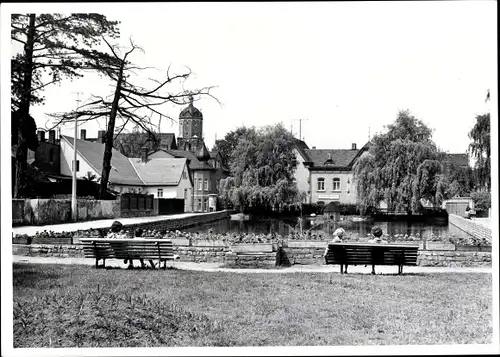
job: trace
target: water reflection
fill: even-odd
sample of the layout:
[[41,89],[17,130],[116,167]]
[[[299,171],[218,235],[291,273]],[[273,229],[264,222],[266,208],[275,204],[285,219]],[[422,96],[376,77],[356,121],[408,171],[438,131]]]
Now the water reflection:
[[[322,221],[320,217],[306,217],[302,219],[303,231],[310,231],[312,235],[320,233],[326,238],[331,237],[334,231],[339,227],[344,228],[346,232],[345,237],[366,237],[374,225],[380,226],[385,234],[386,233],[393,237],[406,235],[423,239],[440,236],[444,237],[453,236],[466,238],[468,234],[451,225],[450,226],[444,218],[430,218],[423,222],[391,221],[381,221],[377,220],[359,221],[343,220],[345,221],[327,223]],[[240,221],[227,219],[216,222],[194,226],[183,230],[183,231],[204,233],[211,229],[215,233],[223,234],[227,233],[266,234],[275,233],[285,236],[294,230],[299,228],[299,218],[293,217],[276,219],[274,218],[251,217],[246,221]]]

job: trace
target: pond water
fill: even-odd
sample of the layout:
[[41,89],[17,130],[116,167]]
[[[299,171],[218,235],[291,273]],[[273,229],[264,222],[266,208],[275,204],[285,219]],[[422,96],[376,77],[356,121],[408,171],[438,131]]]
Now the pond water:
[[[312,235],[321,233],[325,238],[330,238],[337,227],[341,227],[345,229],[345,238],[356,237],[366,237],[371,231],[372,227],[376,225],[381,227],[384,233],[394,237],[407,235],[424,239],[429,239],[432,237],[447,237],[454,236],[458,238],[469,238],[470,236],[456,227],[450,224],[443,218],[429,218],[422,222],[410,222],[405,220],[393,221],[368,220],[366,221],[353,221],[348,219],[337,222],[325,223],[318,217],[304,217],[302,220],[303,231],[310,231]],[[298,227],[300,218],[296,217],[279,218],[257,217],[251,216],[249,220],[244,221],[227,219],[215,222],[193,226],[182,230],[188,232],[206,233],[211,229],[213,233],[223,234],[228,233],[264,234],[275,233],[285,236]]]

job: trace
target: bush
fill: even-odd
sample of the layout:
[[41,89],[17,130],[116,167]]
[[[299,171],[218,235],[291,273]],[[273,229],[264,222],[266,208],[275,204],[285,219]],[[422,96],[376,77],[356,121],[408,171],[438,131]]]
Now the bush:
[[473,192],[471,193],[471,197],[474,203],[475,209],[477,211],[487,212],[490,207],[491,209],[491,193],[489,192],[481,192],[477,191],[479,192]]
[[360,215],[360,211],[355,204],[350,204],[340,203],[339,206],[341,215]]

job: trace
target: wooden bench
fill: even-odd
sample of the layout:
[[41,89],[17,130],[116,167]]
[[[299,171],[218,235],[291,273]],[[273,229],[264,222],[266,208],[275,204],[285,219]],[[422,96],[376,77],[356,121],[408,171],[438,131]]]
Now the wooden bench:
[[326,264],[340,264],[342,274],[342,265],[398,265],[398,274],[403,274],[403,265],[413,266],[417,266],[418,245],[404,244],[368,243],[329,243],[326,258]]
[[149,260],[154,267],[153,260],[158,259],[158,268],[160,268],[160,263],[164,261],[164,268],[166,268],[166,260],[174,260],[173,246],[171,241],[162,239],[149,239],[145,238],[123,239],[89,238],[81,238],[79,244],[83,245],[84,256],[90,258],[96,258],[96,268],[99,268],[98,261],[103,260],[102,267],[105,267],[105,259],[140,260],[142,265],[144,260]]

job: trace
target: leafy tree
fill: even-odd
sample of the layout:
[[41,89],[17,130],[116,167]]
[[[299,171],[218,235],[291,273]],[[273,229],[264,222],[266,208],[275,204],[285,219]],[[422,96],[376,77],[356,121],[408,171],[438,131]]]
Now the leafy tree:
[[300,205],[301,199],[293,176],[294,144],[294,137],[279,123],[275,126],[267,126],[258,130],[254,128],[247,128],[239,138],[239,140],[230,157],[229,165],[232,176],[221,180],[220,186],[221,198],[243,212],[250,208],[282,212],[287,207]]
[[99,45],[102,35],[113,37],[118,36],[117,26],[118,22],[108,21],[105,16],[97,14],[13,14],[11,18],[11,40],[13,44],[21,44],[21,49],[11,58],[11,69],[12,111],[17,113],[13,123],[13,128],[18,131],[17,140],[12,143],[16,148],[16,173],[14,183],[14,197],[20,197],[22,193],[22,184],[25,180],[27,149],[28,144],[26,140],[30,133],[22,132],[23,128],[31,127],[29,115],[31,105],[43,103],[42,91],[48,85],[59,82],[65,77],[71,78],[81,76],[80,70],[85,69],[86,60],[81,50]]
[[249,127],[241,126],[235,130],[230,132],[225,135],[224,139],[216,140],[212,150],[216,150],[220,152],[222,159],[223,164],[225,167],[229,167],[230,160],[233,152],[238,144],[240,139],[248,135],[255,135],[255,127]]
[[[192,91],[170,92],[163,92],[169,85],[180,84],[190,77],[192,71],[188,70],[183,73],[171,75],[169,70],[165,80],[159,81],[155,79],[149,79],[155,83],[150,89],[133,83],[132,78],[138,79],[137,71],[147,70],[148,68],[137,66],[128,60],[129,55],[138,50],[145,52],[130,40],[130,48],[125,52],[103,38],[110,53],[104,53],[94,50],[84,51],[87,60],[87,65],[95,70],[113,83],[113,93],[106,97],[93,96],[93,101],[84,105],[80,106],[78,110],[68,113],[55,113],[51,116],[57,120],[55,125],[73,121],[86,122],[103,118],[107,118],[107,127],[105,139],[105,147],[103,157],[103,166],[100,184],[100,195],[104,195],[107,189],[111,165],[113,143],[116,136],[130,123],[148,133],[152,134],[160,127],[162,118],[172,120],[169,116],[161,112],[158,107],[167,103],[183,105],[193,101],[193,97],[209,96],[215,99],[210,93],[211,87],[206,87]],[[159,117],[157,124],[153,118]]]
[[474,179],[474,172],[470,166],[464,167],[458,165],[453,163],[445,163],[445,175],[447,183],[446,194],[446,198],[457,197],[464,197],[469,196],[474,187],[475,180]]
[[476,116],[476,123],[469,133],[469,136],[472,141],[470,145],[471,153],[476,160],[475,167],[479,189],[482,190],[489,190],[491,186],[491,162],[490,157],[491,153],[490,130],[490,113]]
[[480,191],[475,192],[471,193],[471,197],[474,203],[474,208],[475,206],[476,211],[483,212],[487,212],[490,207],[491,209],[491,196],[490,192]]
[[407,111],[401,111],[393,124],[388,125],[385,133],[374,136],[369,151],[363,154],[354,166],[354,174],[358,197],[358,206],[363,213],[377,209],[382,201],[386,201],[389,211],[404,211],[410,214],[421,210],[421,199],[426,199],[438,205],[444,197],[446,183],[441,162],[444,155],[438,151],[432,139],[432,130],[421,121],[413,116]]

